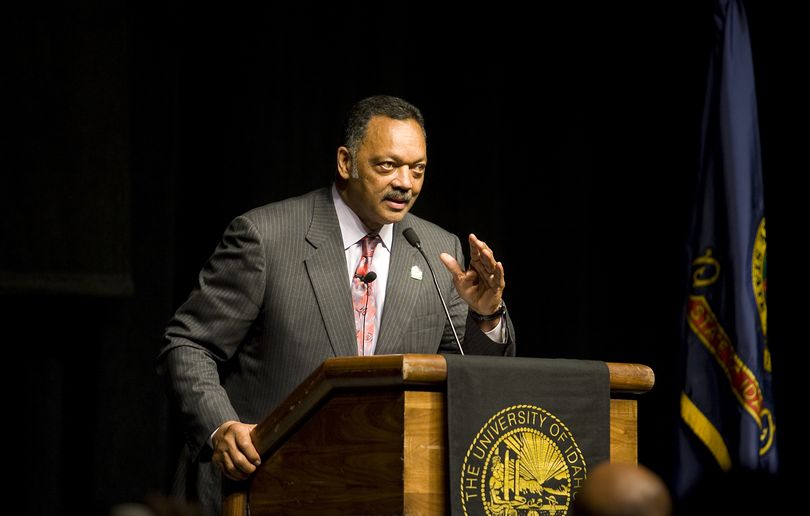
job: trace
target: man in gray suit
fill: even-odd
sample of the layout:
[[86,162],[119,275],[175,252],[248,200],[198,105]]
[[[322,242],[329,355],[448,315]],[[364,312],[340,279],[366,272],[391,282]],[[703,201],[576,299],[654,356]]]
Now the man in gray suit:
[[[328,357],[359,354],[458,353],[458,346],[431,278],[421,255],[402,234],[409,227],[421,238],[421,246],[430,261],[465,353],[514,356],[514,329],[503,305],[504,270],[486,244],[470,234],[470,268],[464,269],[460,239],[433,224],[408,213],[422,189],[427,161],[424,123],[420,110],[398,97],[378,96],[362,100],[352,108],[346,125],[344,145],[337,150],[337,174],[333,186],[258,208],[234,219],[199,277],[199,284],[168,325],[165,346],[158,356],[158,368],[182,417],[187,442],[174,489],[190,500],[199,500],[206,514],[220,511],[220,475],[237,480],[249,477],[261,460],[250,439],[250,431],[305,378]],[[366,235],[376,244],[370,256],[360,244]],[[359,289],[365,305],[358,309],[353,293]],[[370,299],[375,310],[366,311]]]

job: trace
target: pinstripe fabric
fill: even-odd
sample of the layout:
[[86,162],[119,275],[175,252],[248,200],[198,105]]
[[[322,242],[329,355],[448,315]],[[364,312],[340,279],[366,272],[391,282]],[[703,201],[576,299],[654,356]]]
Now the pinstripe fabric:
[[[230,419],[256,423],[271,412],[308,374],[330,356],[357,355],[350,288],[345,279],[346,265],[340,230],[328,187],[302,196],[257,208],[235,219],[226,230],[221,242],[199,275],[199,284],[169,323],[165,336],[166,343],[158,357],[158,371],[167,381],[170,395],[181,413],[188,443],[176,490],[199,500],[215,514],[219,509],[219,473],[211,466],[207,437],[223,422]],[[423,258],[401,235],[409,225],[417,231],[439,282],[466,353],[502,355],[514,353],[514,329],[508,320],[510,340],[505,346],[489,340],[467,316],[467,308],[454,289],[451,276],[438,259],[440,252],[451,252],[461,263],[464,255],[458,238],[437,226],[410,214],[394,228],[391,262],[376,354],[457,352],[453,337]],[[423,281],[410,276],[413,265],[425,270]]]

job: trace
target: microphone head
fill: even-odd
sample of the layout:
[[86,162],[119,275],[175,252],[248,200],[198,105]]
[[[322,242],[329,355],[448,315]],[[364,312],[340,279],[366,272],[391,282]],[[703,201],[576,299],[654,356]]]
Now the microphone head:
[[413,228],[409,227],[403,231],[403,235],[409,243],[411,245],[417,248],[421,247],[421,242],[418,236]]
[[361,278],[361,279],[364,283],[369,284],[373,282],[376,278],[377,276],[376,272],[372,271],[369,271],[365,276]]

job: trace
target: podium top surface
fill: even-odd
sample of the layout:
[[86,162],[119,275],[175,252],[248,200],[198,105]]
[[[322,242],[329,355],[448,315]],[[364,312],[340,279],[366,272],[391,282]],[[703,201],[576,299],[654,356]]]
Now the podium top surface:
[[[326,360],[305,380],[294,390],[286,400],[252,431],[253,441],[260,453],[264,453],[275,446],[301,421],[337,389],[389,389],[442,391],[446,390],[447,364],[444,356],[433,354],[402,354],[394,355],[335,357]],[[650,367],[640,364],[606,362],[609,372],[611,395],[622,394],[643,394],[654,386],[654,373]]]
[[[447,365],[443,355],[429,354],[403,354],[360,357],[336,357],[327,359],[315,373],[320,373],[323,379],[334,381],[344,386],[350,386],[355,382],[360,385],[443,385],[447,379]],[[654,384],[654,373],[651,368],[643,364],[606,362],[609,372],[611,393],[627,393],[640,394],[650,391]]]

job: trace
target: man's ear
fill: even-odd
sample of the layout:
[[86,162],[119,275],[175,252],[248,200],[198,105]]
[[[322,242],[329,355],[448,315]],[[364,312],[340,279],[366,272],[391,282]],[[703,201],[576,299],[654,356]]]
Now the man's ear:
[[348,148],[342,146],[337,149],[337,169],[338,173],[342,179],[347,180],[351,177],[351,169],[352,161],[351,154]]

